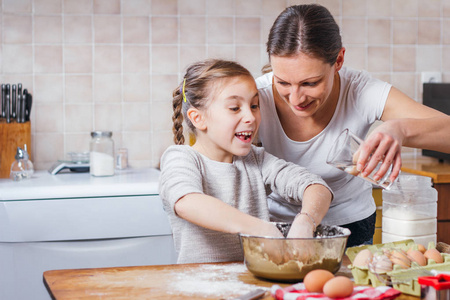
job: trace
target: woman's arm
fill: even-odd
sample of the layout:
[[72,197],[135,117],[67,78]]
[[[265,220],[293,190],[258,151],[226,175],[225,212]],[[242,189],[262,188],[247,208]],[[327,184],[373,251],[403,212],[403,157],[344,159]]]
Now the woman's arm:
[[260,236],[283,237],[280,231],[271,223],[244,213],[214,197],[208,195],[196,193],[192,193],[186,195],[178,200],[175,204],[175,213],[180,217],[196,225],[213,230],[230,233],[241,233]]
[[[362,170],[362,175],[366,176],[371,173],[380,160],[384,161],[380,169],[375,176],[375,180],[381,178],[386,172],[391,164],[393,164],[393,169],[390,177],[392,181],[398,176],[401,166],[401,146],[427,149],[450,153],[450,117],[443,113],[418,103],[394,87],[392,87],[387,99],[381,120],[385,121],[380,125],[368,136],[363,145],[357,164],[358,170]],[[371,154],[372,156],[369,162],[367,161]]]

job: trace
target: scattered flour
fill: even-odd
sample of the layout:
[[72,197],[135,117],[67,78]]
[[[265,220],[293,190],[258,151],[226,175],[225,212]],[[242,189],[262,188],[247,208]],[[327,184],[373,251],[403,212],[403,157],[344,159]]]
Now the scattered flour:
[[239,275],[246,272],[246,266],[242,263],[237,264],[225,265],[204,265],[194,269],[180,273],[173,274],[175,279],[171,284],[170,290],[173,294],[184,293],[182,294],[201,296],[205,297],[212,296],[225,299],[229,298],[233,295],[241,295],[259,288],[262,289],[269,289],[254,285],[245,283],[239,280]]

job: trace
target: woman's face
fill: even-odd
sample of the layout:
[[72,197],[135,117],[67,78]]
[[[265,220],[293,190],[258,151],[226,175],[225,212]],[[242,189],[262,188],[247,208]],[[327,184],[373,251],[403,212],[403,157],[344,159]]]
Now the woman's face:
[[[327,104],[331,102],[330,96],[334,87],[334,78],[336,73],[343,64],[337,62],[333,66],[321,60],[299,52],[296,56],[289,57],[271,56],[271,64],[274,75],[274,83],[276,90],[281,97],[289,106],[296,115],[302,117],[309,117],[313,116],[327,108]],[[343,58],[343,50],[342,52],[342,60]]]

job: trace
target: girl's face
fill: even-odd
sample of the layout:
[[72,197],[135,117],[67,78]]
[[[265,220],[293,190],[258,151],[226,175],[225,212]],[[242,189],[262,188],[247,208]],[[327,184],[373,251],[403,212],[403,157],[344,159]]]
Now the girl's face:
[[341,50],[336,63],[331,65],[319,59],[300,53],[292,57],[271,56],[271,64],[274,76],[274,83],[276,90],[281,97],[289,106],[296,116],[303,117],[310,117],[322,111],[326,111],[327,105],[332,100],[330,96],[334,87],[334,79],[335,75],[342,65],[343,59],[343,50]]
[[254,79],[246,76],[223,79],[212,91],[206,107],[205,111],[201,112],[204,126],[203,130],[197,130],[197,140],[194,147],[211,159],[223,162],[232,162],[234,155],[241,156],[247,155],[251,149],[251,145],[261,121],[258,93]]

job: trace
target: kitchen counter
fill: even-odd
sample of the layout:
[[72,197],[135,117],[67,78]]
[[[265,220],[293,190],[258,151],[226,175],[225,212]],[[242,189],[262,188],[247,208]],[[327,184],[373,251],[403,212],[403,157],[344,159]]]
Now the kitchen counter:
[[[132,267],[87,269],[53,270],[44,272],[44,282],[51,296],[55,299],[61,300],[68,299],[196,299],[232,299],[259,288],[269,291],[274,284],[286,287],[293,284],[282,283],[258,279],[251,274],[242,262],[234,263],[188,264]],[[347,267],[350,262],[348,257],[344,256],[343,263],[337,275],[351,277],[351,272]],[[418,300],[418,297],[402,294],[396,299],[403,300]],[[263,299],[269,300],[274,298],[267,294]]]
[[402,159],[402,172],[425,176],[432,178],[433,186],[438,191],[437,214],[437,241],[444,242],[448,244],[450,243],[450,162],[440,162],[435,158],[419,156],[419,157],[411,159]]
[[156,169],[145,169],[134,169],[116,170],[115,176],[101,177],[90,176],[89,172],[83,173],[68,172],[55,175],[51,175],[48,171],[38,171],[33,174],[32,178],[20,181],[13,181],[10,179],[0,179],[0,201],[29,200],[71,198],[96,197],[141,195],[158,194],[158,185],[159,171]]

